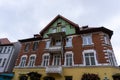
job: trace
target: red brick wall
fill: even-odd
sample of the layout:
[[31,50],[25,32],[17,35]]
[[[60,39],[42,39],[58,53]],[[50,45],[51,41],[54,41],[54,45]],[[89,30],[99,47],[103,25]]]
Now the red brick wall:
[[[112,50],[112,47],[107,45],[104,46],[102,45],[104,40],[101,40],[101,35],[99,34],[103,32],[97,32],[92,34],[92,39],[94,44],[90,46],[83,46],[82,43],[82,36],[80,35],[74,36],[72,40],[73,47],[69,48],[65,48],[65,51],[64,52],[68,51],[72,51],[74,54],[74,63],[77,64],[83,64],[83,56],[82,52],[85,50],[92,49],[96,50],[97,55],[96,56],[99,64],[100,63],[107,63],[106,61],[107,59],[105,57],[105,53],[102,51],[105,50],[104,47],[106,47],[106,49],[110,49]],[[41,65],[42,60],[42,56],[45,52],[45,50],[44,50],[46,45],[45,41],[39,41],[39,46],[38,50],[34,51],[32,49],[33,45],[33,41],[31,41],[30,44],[30,48],[29,52],[24,52],[25,44],[26,43],[22,43],[22,46],[20,52],[18,56],[18,58],[16,62],[16,65],[19,65],[20,60],[22,55],[26,55],[28,56],[27,60],[27,64],[28,64],[28,60],[30,55],[32,54],[36,54],[37,55],[36,60],[35,66],[36,64],[36,66]],[[50,59],[50,65],[52,62],[52,56]],[[62,66],[64,63],[64,58],[62,61]]]

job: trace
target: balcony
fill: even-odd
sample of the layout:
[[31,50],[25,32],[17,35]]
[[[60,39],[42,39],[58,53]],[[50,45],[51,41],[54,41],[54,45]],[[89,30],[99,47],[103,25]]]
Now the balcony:
[[55,33],[46,34],[50,37],[56,38],[59,37],[65,37],[65,32],[57,32]]
[[51,53],[60,53],[62,49],[62,46],[52,46],[46,49],[46,50]]
[[46,73],[52,73],[61,74],[62,72],[62,66],[47,66],[46,69]]

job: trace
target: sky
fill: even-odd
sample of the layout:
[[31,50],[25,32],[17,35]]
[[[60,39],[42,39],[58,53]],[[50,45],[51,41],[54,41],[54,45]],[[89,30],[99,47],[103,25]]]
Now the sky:
[[118,65],[120,65],[120,35],[119,37],[120,33],[120,0],[0,0],[0,38],[6,38],[6,37],[12,42],[14,42],[18,40],[33,37],[34,34],[38,34],[51,20],[59,14],[76,23],[80,26],[84,26],[87,25],[91,27],[99,27],[103,26],[113,31],[114,31],[111,41],[115,55]]

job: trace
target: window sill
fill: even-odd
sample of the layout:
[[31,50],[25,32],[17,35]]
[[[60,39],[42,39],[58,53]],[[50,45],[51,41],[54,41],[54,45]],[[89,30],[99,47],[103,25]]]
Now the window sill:
[[82,44],[83,47],[88,46],[94,46],[94,43],[90,43],[92,44]]
[[107,46],[111,46],[111,44],[108,44],[104,43],[103,45]]
[[65,46],[65,48],[73,48],[73,46]]

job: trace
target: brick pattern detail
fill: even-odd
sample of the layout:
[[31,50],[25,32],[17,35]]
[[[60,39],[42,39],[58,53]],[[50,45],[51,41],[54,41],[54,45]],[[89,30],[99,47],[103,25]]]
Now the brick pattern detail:
[[[103,40],[104,33],[102,32],[95,32],[93,33],[92,34],[92,40],[94,44],[89,46],[83,46],[82,43],[83,43],[82,41],[82,37],[81,35],[73,36],[72,42],[73,46],[71,47],[64,47],[64,53],[68,51],[72,51],[74,54],[74,64],[83,64],[83,55],[82,53],[84,50],[93,49],[95,50],[97,54],[96,55],[98,62],[98,64],[107,63],[108,63],[108,59],[105,57],[107,57],[106,52],[103,51],[108,49],[112,50],[112,45],[103,45],[104,43],[104,38]],[[25,44],[27,42],[23,42],[21,43],[22,45],[20,52],[18,56],[18,58],[16,62],[16,66],[18,66],[20,62],[21,57],[22,55],[26,55],[28,56],[26,65],[28,64],[28,60],[30,55],[32,54],[36,54],[37,57],[36,58],[35,66],[40,66],[42,62],[42,56],[45,52],[46,53],[48,52],[46,51],[45,50],[46,43],[45,40],[41,40],[40,42],[39,40],[39,48],[35,51],[32,50],[33,45],[34,41],[30,41],[29,44],[30,42],[30,47],[28,52],[24,52]],[[53,60],[52,54],[51,53],[50,61],[50,65],[52,64],[52,60]],[[65,56],[62,60],[62,65],[64,64],[64,60]]]

